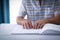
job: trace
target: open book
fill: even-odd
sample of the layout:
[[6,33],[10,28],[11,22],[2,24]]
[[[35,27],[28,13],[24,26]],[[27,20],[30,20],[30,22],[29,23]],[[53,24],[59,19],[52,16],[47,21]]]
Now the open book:
[[11,33],[13,35],[37,35],[35,34],[39,35],[41,34],[46,35],[44,34],[49,35],[54,35],[58,34],[56,35],[60,34],[60,25],[50,24],[45,24],[45,26],[41,29],[23,29],[21,25],[20,27],[20,25],[13,29]]

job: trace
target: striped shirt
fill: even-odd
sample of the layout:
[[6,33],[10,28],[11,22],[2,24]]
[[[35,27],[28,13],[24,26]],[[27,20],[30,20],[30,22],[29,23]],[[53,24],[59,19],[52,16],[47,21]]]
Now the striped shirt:
[[19,12],[19,16],[25,17],[23,16],[27,15],[27,19],[32,21],[33,24],[35,22],[33,21],[39,20],[48,19],[53,17],[57,14],[60,14],[60,0],[42,0],[41,6],[39,0],[22,0],[22,5]]

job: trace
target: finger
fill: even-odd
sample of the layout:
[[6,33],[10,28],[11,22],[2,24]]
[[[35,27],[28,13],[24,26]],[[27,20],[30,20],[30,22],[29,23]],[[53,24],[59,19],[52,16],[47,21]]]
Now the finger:
[[25,28],[23,23],[23,25],[24,30]]
[[29,28],[30,30],[31,27],[30,22],[29,24],[28,22]]
[[26,23],[24,23],[24,27],[26,30]]
[[38,24],[37,29],[40,29],[40,24]]
[[34,25],[34,29],[37,29],[38,24],[37,23]]
[[31,30],[32,27],[32,23],[30,21],[29,23],[29,27]]
[[30,24],[26,23],[26,28],[29,29],[29,25]]
[[40,28],[43,28],[44,24],[41,24]]

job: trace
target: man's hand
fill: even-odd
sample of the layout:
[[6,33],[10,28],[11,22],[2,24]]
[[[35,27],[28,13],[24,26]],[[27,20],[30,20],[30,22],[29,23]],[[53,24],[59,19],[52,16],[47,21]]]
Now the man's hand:
[[22,17],[18,16],[16,22],[17,20],[17,24],[22,25],[24,29],[31,29],[32,28],[32,24],[31,21],[30,21],[26,19],[23,18],[25,17]]
[[24,29],[31,29],[32,28],[32,24],[31,21],[24,19],[26,20],[22,20],[21,22],[21,26],[22,25]]
[[46,24],[46,20],[37,20],[39,21],[35,21],[35,23],[33,27],[35,29],[44,28],[42,27]]

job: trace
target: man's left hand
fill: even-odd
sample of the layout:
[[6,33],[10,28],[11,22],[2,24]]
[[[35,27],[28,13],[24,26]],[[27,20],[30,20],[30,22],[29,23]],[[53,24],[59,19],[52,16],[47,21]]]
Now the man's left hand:
[[43,28],[43,26],[47,23],[46,20],[39,20],[35,21],[35,23],[33,27],[34,29],[38,29]]

